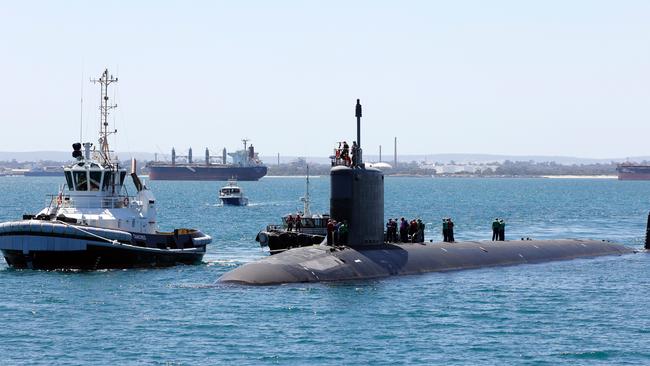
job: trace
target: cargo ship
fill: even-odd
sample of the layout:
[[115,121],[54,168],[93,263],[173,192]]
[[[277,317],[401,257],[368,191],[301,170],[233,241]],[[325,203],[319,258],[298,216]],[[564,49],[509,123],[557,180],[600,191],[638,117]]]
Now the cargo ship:
[[644,164],[639,164],[628,162],[618,164],[616,169],[618,176],[618,180],[650,180],[650,165]]
[[[256,181],[263,177],[267,174],[267,168],[260,159],[252,144],[249,147],[247,144],[249,140],[243,138],[244,149],[229,153],[224,148],[221,156],[211,156],[208,147],[205,151],[205,158],[203,162],[194,162],[192,156],[192,148],[189,148],[188,155],[184,156],[176,155],[175,149],[172,148],[170,162],[150,162],[147,166],[149,170],[149,180],[196,180],[219,181],[226,181],[230,179],[235,179],[241,181]],[[229,155],[231,157],[231,161],[226,160]]]

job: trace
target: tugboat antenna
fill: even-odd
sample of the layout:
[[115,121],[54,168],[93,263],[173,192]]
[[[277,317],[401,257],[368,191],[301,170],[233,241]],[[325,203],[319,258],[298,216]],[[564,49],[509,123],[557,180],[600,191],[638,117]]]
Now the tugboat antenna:
[[80,137],[79,142],[83,142],[83,86],[84,82],[82,81],[84,80],[83,69],[81,74],[80,97]]
[[108,140],[109,134],[117,133],[117,130],[108,132],[108,115],[110,110],[116,108],[118,105],[108,105],[109,98],[108,95],[108,86],[113,83],[118,81],[118,78],[114,78],[112,74],[111,76],[106,68],[102,75],[99,79],[91,79],[91,82],[101,84],[101,99],[100,110],[101,114],[100,123],[100,136],[99,140],[100,148],[100,153],[105,164],[110,164],[110,152]]

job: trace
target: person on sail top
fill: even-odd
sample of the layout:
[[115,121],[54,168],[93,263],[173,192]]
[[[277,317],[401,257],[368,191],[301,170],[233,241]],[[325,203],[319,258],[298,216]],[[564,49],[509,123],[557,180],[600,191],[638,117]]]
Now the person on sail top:
[[350,149],[349,146],[346,141],[343,141],[343,146],[342,155],[341,153],[342,159],[343,159],[346,166],[349,166],[350,161],[349,150]]

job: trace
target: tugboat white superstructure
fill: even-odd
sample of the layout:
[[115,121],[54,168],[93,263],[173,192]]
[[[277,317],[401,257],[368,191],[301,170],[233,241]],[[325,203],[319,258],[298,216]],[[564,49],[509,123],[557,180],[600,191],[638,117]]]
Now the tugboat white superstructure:
[[127,171],[112,157],[108,142],[108,136],[118,131],[108,131],[108,113],[117,105],[109,105],[108,86],[118,80],[105,70],[100,78],[92,81],[101,85],[101,91],[99,149],[92,149],[92,143],[81,143],[73,144],[73,156],[77,161],[64,169],[66,188],[51,196],[48,206],[35,215],[24,215],[21,221],[0,223],[0,248],[8,264],[15,268],[46,269],[91,269],[171,266],[177,264],[195,264],[201,261],[212,238],[195,229],[176,229],[171,232],[159,232],[156,220],[156,203],[154,195],[138,178],[133,160],[130,174],[135,187],[135,195],[130,195],[125,185]]

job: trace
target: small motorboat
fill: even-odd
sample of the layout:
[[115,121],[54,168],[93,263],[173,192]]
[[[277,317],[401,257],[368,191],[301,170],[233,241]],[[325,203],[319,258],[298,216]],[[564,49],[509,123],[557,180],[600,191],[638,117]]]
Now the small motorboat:
[[243,194],[242,188],[238,186],[235,179],[229,179],[228,184],[222,187],[219,191],[219,199],[223,205],[227,205],[244,206],[248,205],[248,199]]

